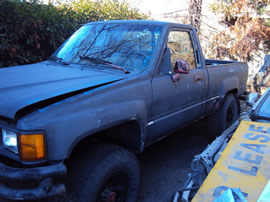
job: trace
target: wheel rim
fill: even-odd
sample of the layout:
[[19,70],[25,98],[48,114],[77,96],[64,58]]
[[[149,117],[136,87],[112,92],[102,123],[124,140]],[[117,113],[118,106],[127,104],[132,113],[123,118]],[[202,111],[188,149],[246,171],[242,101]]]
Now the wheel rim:
[[231,104],[228,109],[226,117],[226,128],[230,127],[232,124],[234,120],[234,117],[233,108],[232,104]]
[[109,177],[109,178],[104,184],[99,193],[99,197],[97,201],[100,202],[122,202],[126,201],[126,197],[128,193],[128,177],[126,173],[122,172],[118,172],[113,174]]

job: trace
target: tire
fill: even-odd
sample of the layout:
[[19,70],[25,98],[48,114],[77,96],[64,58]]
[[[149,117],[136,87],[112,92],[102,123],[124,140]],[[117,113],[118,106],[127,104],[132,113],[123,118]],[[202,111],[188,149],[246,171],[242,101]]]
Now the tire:
[[239,114],[238,111],[238,106],[236,98],[233,94],[228,94],[225,98],[223,103],[219,110],[216,113],[216,114],[211,117],[210,116],[210,120],[208,124],[210,131],[211,138],[212,137],[219,136],[224,130],[234,123],[237,119]]
[[96,145],[90,145],[92,148],[86,151],[81,151],[76,154],[76,159],[70,163],[70,167],[68,167],[67,194],[66,201],[81,202],[101,202],[105,201],[112,202],[136,202],[139,186],[140,170],[138,161],[135,155],[123,148],[114,145],[104,144],[98,144]]

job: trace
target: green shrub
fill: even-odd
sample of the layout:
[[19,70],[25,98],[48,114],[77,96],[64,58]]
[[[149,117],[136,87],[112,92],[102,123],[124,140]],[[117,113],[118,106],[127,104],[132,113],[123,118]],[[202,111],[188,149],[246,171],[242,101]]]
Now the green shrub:
[[83,16],[84,18],[87,16],[97,16],[99,20],[109,20],[128,19],[144,19],[148,17],[144,14],[142,14],[136,9],[132,8],[131,9],[129,4],[125,2],[121,2],[118,0],[95,0],[97,1],[89,0],[70,0],[65,2],[68,2],[65,6],[76,12],[79,16]]
[[22,2],[18,0],[0,0],[0,67],[39,62],[46,59],[77,29],[84,23],[91,21],[118,19],[141,19],[147,17],[136,10],[130,8],[128,4],[119,2],[114,0],[109,0],[96,2],[85,0],[75,1],[65,5],[59,5],[57,6],[34,3]]

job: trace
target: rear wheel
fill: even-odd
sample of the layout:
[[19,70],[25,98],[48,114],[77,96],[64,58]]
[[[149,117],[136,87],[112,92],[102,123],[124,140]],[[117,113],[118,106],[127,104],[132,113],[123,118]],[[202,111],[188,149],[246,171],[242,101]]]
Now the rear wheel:
[[237,120],[238,116],[238,106],[236,98],[233,94],[228,94],[225,98],[225,99],[222,105],[218,111],[217,110],[216,114],[211,117],[210,118],[209,123],[208,125],[210,129],[210,133],[212,137],[220,135],[224,130],[230,126]]
[[68,177],[67,188],[68,192],[67,197],[67,201],[86,202],[123,202],[127,201],[134,202],[136,201],[139,185],[139,179],[140,175],[138,162],[135,156],[124,148],[113,145],[106,144],[104,145],[98,144],[100,145],[93,145],[91,149],[77,157],[78,159],[74,160],[68,170]]

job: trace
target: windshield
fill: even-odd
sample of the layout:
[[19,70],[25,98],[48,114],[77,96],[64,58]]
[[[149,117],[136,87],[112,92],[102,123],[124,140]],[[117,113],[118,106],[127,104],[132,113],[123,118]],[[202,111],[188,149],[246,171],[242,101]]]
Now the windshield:
[[265,98],[261,107],[258,114],[259,117],[264,117],[270,120],[270,90],[268,90],[268,95],[266,95],[266,98]]
[[144,69],[152,59],[154,53],[161,33],[161,27],[152,25],[130,24],[90,24],[82,27],[77,31],[63,44],[61,48],[54,53],[53,57],[60,58],[62,62],[81,64],[89,65],[93,64],[93,60],[88,60],[85,58],[95,58],[106,61],[129,70],[135,70]]

